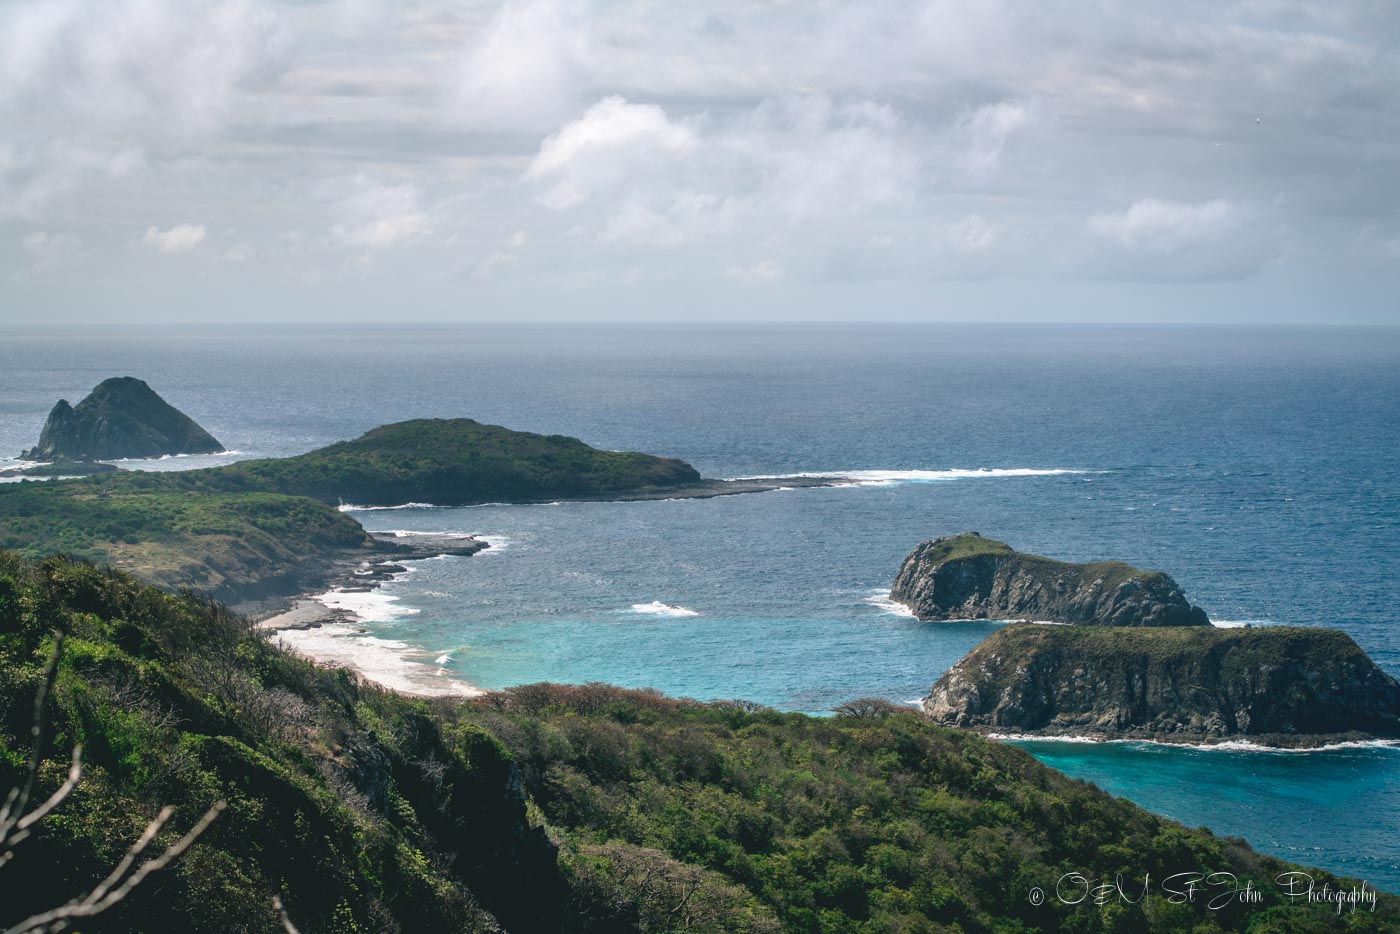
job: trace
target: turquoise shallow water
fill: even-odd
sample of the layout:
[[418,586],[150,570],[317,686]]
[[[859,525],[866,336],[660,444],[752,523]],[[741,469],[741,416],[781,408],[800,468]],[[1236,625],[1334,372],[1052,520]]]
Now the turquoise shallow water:
[[[471,532],[491,536],[498,546],[474,558],[426,561],[369,606],[373,632],[486,688],[539,680],[602,680],[702,698],[742,697],[813,713],[862,694],[910,702],[997,624],[921,624],[879,603],[905,553],[922,538],[973,528],[1027,550],[1074,560],[1117,558],[1169,571],[1215,619],[1342,627],[1393,674],[1400,674],[1400,334],[1394,331],[942,327],[761,329],[495,328],[9,335],[0,344],[0,453],[31,445],[56,397],[75,400],[106,375],[138,374],[243,456],[293,454],[403,417],[464,415],[530,430],[573,434],[599,446],[683,456],[712,477],[816,471],[895,471],[854,487],[789,491],[697,501],[358,512],[369,528]],[[1242,837],[1268,852],[1360,875],[1382,887],[1400,891],[1400,750],[1370,749],[1294,754],[1169,749],[1152,745],[1032,743],[1025,746],[1045,762],[1187,823]]]

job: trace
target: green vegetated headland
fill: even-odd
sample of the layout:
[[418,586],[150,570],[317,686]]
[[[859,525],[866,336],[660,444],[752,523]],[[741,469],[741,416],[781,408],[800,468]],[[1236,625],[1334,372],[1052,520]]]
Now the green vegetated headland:
[[[102,930],[282,931],[274,896],[303,932],[527,931],[765,932],[1082,931],[1380,931],[1400,928],[1400,902],[1388,895],[1352,914],[1328,903],[1288,902],[1275,879],[1295,866],[1255,853],[1242,842],[1183,827],[1044,767],[1023,751],[935,725],[882,701],[854,702],[829,719],[785,714],[741,702],[704,704],[602,686],[529,685],[465,702],[427,702],[394,695],[278,650],[216,604],[143,586],[124,574],[57,558],[36,562],[0,553],[0,791],[19,781],[28,750],[32,705],[56,629],[66,633],[56,685],[46,707],[53,735],[40,772],[40,798],[61,783],[73,745],[84,746],[85,773],[77,789],[5,866],[0,926],[80,894],[103,877],[162,804],[177,810],[160,843],[177,835],[216,800],[228,808],[184,856],[113,910]],[[1260,895],[1207,906],[1206,895],[1173,901],[1165,876],[1222,871]],[[1094,881],[1122,878],[1125,898],[1079,899],[1081,884],[1055,885],[1072,872]],[[1307,869],[1318,888],[1360,885]]]
[[169,588],[190,587],[226,600],[296,589],[297,568],[306,558],[369,545],[368,537],[354,519],[337,511],[338,504],[399,505],[411,502],[457,505],[497,501],[532,502],[631,494],[699,482],[699,473],[682,461],[631,452],[602,451],[570,437],[519,432],[466,419],[423,419],[382,426],[359,438],[293,457],[240,462],[219,467],[173,472],[122,472],[72,480],[0,484],[0,546],[32,556],[65,553],[126,569],[146,580]]
[[379,427],[352,441],[344,441],[295,457],[246,461],[214,468],[168,473],[128,474],[105,481],[121,487],[199,492],[269,492],[313,498],[329,504],[392,506],[415,502],[451,506],[499,502],[531,502],[621,494],[700,482],[699,473],[683,461],[634,452],[603,451],[572,437],[521,432],[468,419],[418,419]]

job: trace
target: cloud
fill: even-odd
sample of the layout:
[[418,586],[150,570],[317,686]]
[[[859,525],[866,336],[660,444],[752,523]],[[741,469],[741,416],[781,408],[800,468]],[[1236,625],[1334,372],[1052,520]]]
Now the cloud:
[[166,255],[189,253],[206,239],[206,231],[203,225],[180,224],[163,231],[153,226],[147,228],[141,242],[146,246]]
[[765,259],[751,266],[731,265],[724,270],[724,277],[729,280],[752,284],[771,284],[784,279],[784,268],[774,259]]
[[515,254],[504,251],[495,251],[470,268],[470,277],[475,280],[483,281],[499,277],[501,273],[519,262],[519,257]]
[[487,25],[464,48],[458,68],[455,91],[459,117],[468,124],[496,127],[545,126],[577,105],[582,75],[586,73],[591,55],[589,21],[581,4],[551,0],[503,3]]
[[[110,230],[144,231],[152,218],[199,217],[209,234],[195,249],[230,296],[261,295],[319,270],[329,288],[349,260],[362,262],[336,307],[347,309],[413,281],[434,308],[452,308],[451,283],[478,270],[512,278],[511,303],[553,310],[560,291],[587,279],[603,290],[629,281],[637,307],[680,282],[694,283],[696,309],[730,266],[749,271],[767,256],[783,260],[770,313],[807,314],[813,303],[781,300],[815,276],[919,292],[930,279],[964,282],[1187,281],[1279,274],[1335,283],[1338,296],[1394,294],[1395,219],[1400,216],[1400,59],[1391,53],[1397,14],[1373,2],[1140,3],[1099,6],[1090,14],[1062,3],[872,0],[859,4],[718,1],[703,7],[580,0],[327,0],[33,0],[0,4],[0,267],[23,270],[38,260],[27,234],[60,231],[83,244],[64,258],[75,291],[138,285],[153,276]],[[305,232],[295,243],[277,237],[288,228]]]
[[45,4],[16,4],[7,12],[0,39],[0,100],[23,109],[49,109],[84,121],[84,128],[95,126],[128,132],[136,128],[179,134],[207,128],[227,114],[235,90],[248,82],[273,75],[280,66],[281,20],[271,7],[259,3],[212,0],[56,0]]
[[659,106],[632,103],[613,95],[545,139],[524,176],[539,187],[538,202],[556,212],[574,212],[599,242],[672,247],[725,235],[748,234],[820,220],[858,216],[877,208],[896,205],[916,192],[921,180],[918,140],[893,108],[862,100],[838,103],[820,95],[774,99],[722,119],[702,113],[676,119]]
[[151,161],[179,158],[181,151],[228,128],[241,97],[272,81],[285,65],[282,20],[270,5],[252,0],[53,0],[42,3],[0,4],[0,125],[13,132],[17,142],[0,146],[0,216],[37,217],[52,204],[88,186],[111,187],[129,183],[135,172]]
[[599,189],[611,189],[626,184],[634,171],[644,168],[643,162],[653,169],[659,161],[693,151],[699,143],[693,129],[681,123],[672,122],[659,106],[631,104],[619,96],[610,96],[590,107],[580,118],[567,124],[544,140],[525,174],[527,179],[544,182],[547,187],[540,200],[551,209],[562,210],[584,201]]
[[32,268],[39,269],[56,265],[77,255],[81,248],[81,241],[76,236],[66,233],[50,233],[43,231],[34,231],[24,236],[21,241],[24,250],[31,258]]
[[958,118],[954,131],[955,137],[962,146],[961,161],[964,168],[975,177],[988,177],[999,167],[1003,150],[1009,138],[1029,121],[1024,104],[1012,101],[1001,101],[964,112]]
[[990,247],[997,237],[997,230],[979,215],[973,214],[965,218],[952,228],[950,235],[950,241],[955,248],[965,252],[973,253],[982,251]]
[[1195,203],[1183,203],[1147,198],[1135,202],[1123,212],[1097,214],[1088,219],[1087,226],[1091,233],[1127,250],[1168,253],[1218,238],[1239,225],[1241,218],[1241,209],[1227,200],[1219,199]]
[[334,238],[345,245],[381,249],[403,245],[432,232],[433,226],[430,216],[420,204],[421,192],[414,184],[388,185],[378,184],[361,177],[354,181],[355,190],[340,202],[340,210],[345,219],[331,228]]

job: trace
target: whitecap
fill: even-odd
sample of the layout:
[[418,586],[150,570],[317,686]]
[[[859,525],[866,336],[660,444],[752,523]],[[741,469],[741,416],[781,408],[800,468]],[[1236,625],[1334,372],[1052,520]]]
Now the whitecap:
[[692,617],[700,615],[698,611],[674,604],[664,603],[658,600],[647,603],[633,604],[630,609],[634,613],[671,617]]
[[453,661],[453,656],[449,653],[445,653],[434,659],[434,664],[441,666],[444,666]]
[[1214,627],[1227,629],[1274,625],[1274,621],[1265,619],[1244,619],[1240,620],[1212,620],[1211,622]]
[[444,508],[430,503],[411,502],[394,506],[378,506],[360,505],[342,502],[338,507],[339,511],[348,512],[394,511],[408,509],[433,509]]
[[849,482],[831,484],[835,486],[880,486],[906,482],[923,483],[978,479],[1055,476],[1101,472],[1077,468],[950,468],[945,469],[865,470],[830,471],[732,478],[736,480],[780,480],[798,477],[817,478],[829,478],[839,481],[844,480]]
[[883,591],[878,591],[862,598],[864,602],[893,615],[906,618],[916,618],[914,611],[910,608],[889,598],[888,594]]

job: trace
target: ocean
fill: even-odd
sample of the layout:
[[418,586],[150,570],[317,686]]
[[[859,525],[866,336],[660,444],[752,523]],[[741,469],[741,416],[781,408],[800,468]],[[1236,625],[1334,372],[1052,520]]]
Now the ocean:
[[[740,697],[814,714],[861,695],[911,702],[998,623],[921,624],[883,599],[904,554],[925,538],[973,529],[1023,550],[1069,560],[1117,559],[1169,572],[1217,622],[1332,626],[1345,630],[1393,676],[1400,666],[1400,330],[970,325],[725,326],[543,325],[128,329],[0,333],[0,454],[11,456],[35,442],[47,411],[60,396],[74,403],[106,376],[138,375],[237,453],[215,458],[175,458],[124,466],[162,470],[301,452],[401,418],[465,416],[529,431],[575,435],[596,446],[679,456],[712,478],[828,472],[856,478],[852,485],[696,500],[355,511],[368,529],[466,532],[486,536],[494,546],[476,557],[420,561],[400,580],[358,601],[368,631],[351,646],[388,678],[433,670],[487,689],[537,681],[604,681],[703,699]],[[1262,851],[1361,877],[1400,892],[1400,749],[1367,746],[1295,753],[1034,741],[1018,743],[1047,764],[1183,822],[1247,840]]]

